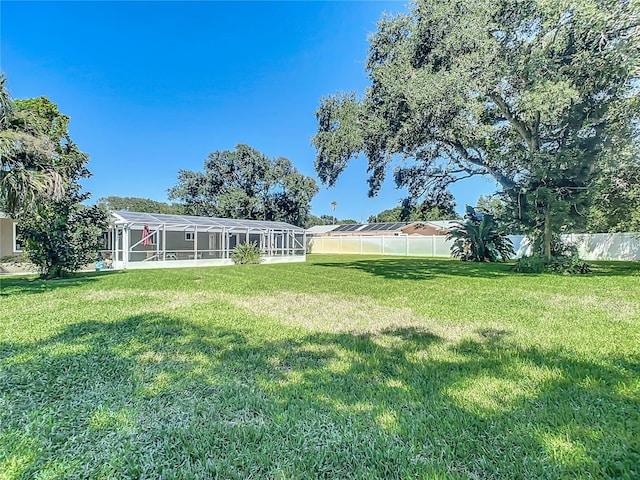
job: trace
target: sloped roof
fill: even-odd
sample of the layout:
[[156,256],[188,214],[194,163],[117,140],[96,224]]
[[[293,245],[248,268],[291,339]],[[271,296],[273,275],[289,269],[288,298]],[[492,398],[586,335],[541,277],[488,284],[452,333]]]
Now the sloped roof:
[[380,232],[397,231],[405,227],[411,223],[408,222],[385,222],[381,223],[372,223],[364,225],[357,231],[366,232]]
[[457,224],[457,220],[439,220],[435,221],[423,221],[401,222],[389,222],[362,224],[317,225],[305,230],[309,234],[321,235],[326,233],[339,234],[357,235],[361,233],[366,234],[373,234],[387,232],[399,232],[408,227],[423,225],[430,226],[438,230],[446,231]]
[[332,231],[338,227],[340,225],[315,225],[305,230],[309,234],[318,234],[327,233]]
[[230,230],[235,228],[244,230],[248,229],[253,230],[293,230],[299,232],[305,232],[302,228],[285,222],[254,220],[236,219],[168,214],[155,214],[120,210],[110,212],[110,216],[115,224],[127,224],[130,226],[141,227],[145,224],[150,225],[162,225],[180,227],[201,227],[204,229],[225,229]]
[[433,220],[435,221],[430,221],[420,222],[418,223],[423,223],[423,224],[432,226],[440,230],[447,230],[457,225],[459,221],[457,220]]

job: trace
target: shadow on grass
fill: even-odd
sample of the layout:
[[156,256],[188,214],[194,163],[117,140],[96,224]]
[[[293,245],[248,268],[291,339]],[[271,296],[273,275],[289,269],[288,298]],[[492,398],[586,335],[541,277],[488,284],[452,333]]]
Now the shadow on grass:
[[640,261],[591,261],[587,263],[593,264],[593,272],[588,275],[595,276],[640,276]]
[[111,271],[89,272],[79,272],[71,274],[66,277],[58,279],[50,279],[44,280],[37,277],[30,277],[14,276],[0,277],[0,296],[7,296],[17,294],[32,294],[43,293],[63,288],[76,287],[93,282],[102,276],[123,274],[126,272],[119,270]]
[[359,270],[373,275],[396,280],[426,280],[445,275],[456,275],[468,277],[494,278],[503,277],[509,275],[510,264],[500,263],[485,263],[463,262],[449,259],[427,258],[407,258],[386,257],[382,258],[369,258],[361,260],[351,260],[331,262],[322,262],[314,258],[313,266],[354,269]]
[[430,332],[414,328],[389,329],[377,335],[315,333],[269,341],[261,330],[197,325],[178,317],[149,313],[110,323],[87,321],[74,324],[53,337],[31,344],[0,342],[0,464],[10,467],[9,478],[32,478],[54,472],[63,477],[82,476],[93,478],[118,474],[122,478],[286,477],[299,478],[529,478],[606,477],[637,478],[640,473],[640,402],[637,389],[640,367],[639,357],[608,358],[606,362],[592,362],[557,350],[523,349],[509,342],[509,331],[480,329],[477,336],[452,345]]
[[[462,262],[457,260],[428,257],[422,258],[383,257],[379,258],[369,258],[361,260],[352,260],[353,257],[342,259],[335,255],[336,261],[320,261],[320,258],[314,258],[311,263],[315,266],[353,269],[362,271],[369,274],[395,280],[429,280],[441,276],[457,276],[483,278],[505,278],[513,276],[539,277],[543,274],[523,273],[517,273],[512,271],[513,262],[507,263],[492,263]],[[612,261],[590,261],[594,268],[592,273],[585,275],[576,275],[573,277],[592,276],[640,276],[640,262]],[[545,275],[561,275],[559,274],[544,274]]]

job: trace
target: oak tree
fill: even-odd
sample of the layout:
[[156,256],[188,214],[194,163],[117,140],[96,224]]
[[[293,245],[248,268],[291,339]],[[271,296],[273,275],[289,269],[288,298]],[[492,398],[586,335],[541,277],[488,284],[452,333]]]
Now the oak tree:
[[245,219],[284,221],[300,226],[304,225],[310,212],[310,202],[318,190],[315,180],[298,172],[289,160],[282,157],[270,158],[253,148],[242,144],[233,151],[216,151],[209,154],[205,162],[203,172],[179,170],[177,184],[169,190],[169,198],[183,203],[186,213],[190,214]]
[[[550,255],[551,233],[566,225],[581,222],[590,199],[588,188],[599,173],[601,156],[619,124],[632,125],[639,112],[623,107],[638,99],[639,50],[638,4],[636,0],[586,0],[579,2],[560,0],[454,0],[449,2],[419,0],[411,4],[409,13],[384,17],[371,37],[366,68],[372,85],[362,94],[340,93],[323,98],[316,114],[318,124],[313,143],[317,150],[316,169],[322,182],[332,186],[349,161],[362,153],[368,160],[370,195],[376,194],[395,157],[405,161],[393,171],[397,186],[406,188],[411,199],[435,197],[453,182],[477,175],[492,176],[528,231],[544,239],[545,254]],[[621,111],[629,112],[628,117],[612,118]]]

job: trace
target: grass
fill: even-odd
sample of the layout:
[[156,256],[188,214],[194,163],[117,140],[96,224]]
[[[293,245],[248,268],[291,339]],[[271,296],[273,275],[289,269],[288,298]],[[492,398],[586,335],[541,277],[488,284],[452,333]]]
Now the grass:
[[594,274],[578,276],[510,274],[507,265],[471,264],[448,260],[346,256],[310,256],[306,264],[255,265],[209,268],[87,273],[65,280],[44,282],[29,278],[0,278],[0,479],[147,478],[466,478],[640,478],[640,263],[598,263]]

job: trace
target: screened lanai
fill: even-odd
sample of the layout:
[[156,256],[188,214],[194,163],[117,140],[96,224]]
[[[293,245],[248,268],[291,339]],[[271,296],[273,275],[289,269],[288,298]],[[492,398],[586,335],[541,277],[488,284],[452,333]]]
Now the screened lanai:
[[237,245],[250,242],[256,244],[262,252],[264,263],[305,261],[306,255],[305,229],[283,222],[246,220],[165,214],[155,214],[125,211],[111,211],[110,216],[110,228],[105,240],[105,249],[102,253],[104,257],[111,260],[114,268],[156,268],[162,266],[173,267],[203,265],[223,265],[232,263],[231,257],[233,250]]

